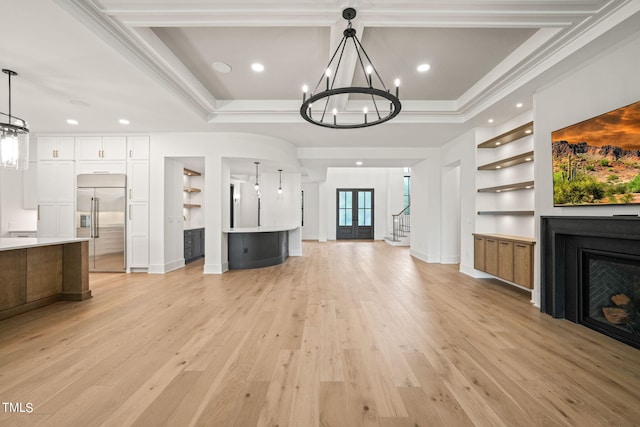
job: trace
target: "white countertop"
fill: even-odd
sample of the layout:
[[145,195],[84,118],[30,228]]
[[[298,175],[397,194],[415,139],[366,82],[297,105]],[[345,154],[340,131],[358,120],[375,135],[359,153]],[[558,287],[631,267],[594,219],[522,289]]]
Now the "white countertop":
[[20,249],[35,247],[46,246],[77,242],[88,241],[88,238],[0,238],[0,251]]
[[299,225],[286,225],[282,226],[262,226],[258,227],[236,228],[224,228],[223,231],[225,233],[252,233],[271,232],[288,231],[298,229]]

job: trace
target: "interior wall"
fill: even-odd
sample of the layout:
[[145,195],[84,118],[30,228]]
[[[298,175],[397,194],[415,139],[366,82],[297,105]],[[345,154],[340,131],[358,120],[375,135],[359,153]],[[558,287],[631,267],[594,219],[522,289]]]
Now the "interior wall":
[[387,214],[389,211],[388,205],[387,186],[388,172],[387,168],[371,168],[365,167],[359,168],[343,167],[341,168],[328,168],[325,188],[326,202],[324,209],[326,213],[327,240],[336,240],[336,192],[338,188],[353,189],[374,189],[374,240],[383,240],[386,235],[391,233],[387,228]]
[[460,161],[456,161],[454,164],[446,166],[442,168],[442,199],[441,208],[442,228],[441,251],[441,263],[446,264],[458,264],[460,261],[460,231],[461,225],[460,220],[461,216],[460,209]]
[[184,222],[183,199],[183,164],[175,159],[165,158],[164,163],[165,174],[164,175],[164,186],[165,190],[164,207],[163,212],[165,217],[164,226],[165,245],[164,248],[164,267],[165,271],[169,271],[184,265]]
[[302,183],[301,187],[304,194],[304,222],[302,228],[302,240],[319,240],[319,182],[312,182],[310,183]]
[[9,232],[14,230],[27,231],[35,231],[37,228],[37,211],[33,209],[23,209],[24,197],[24,186],[23,181],[25,172],[14,169],[0,167],[0,237],[9,237]]
[[640,31],[636,34],[578,67],[571,73],[540,89],[535,95],[535,107],[534,130],[536,143],[535,162],[535,186],[536,190],[535,207],[536,214],[535,233],[537,244],[535,248],[535,268],[533,302],[538,307],[540,302],[540,216],[610,216],[616,214],[638,214],[638,206],[553,207],[553,189],[551,155],[551,132],[567,126],[635,102],[640,100],[640,80],[637,75],[640,68]]
[[[151,134],[150,154],[150,199],[149,203],[150,219],[150,230],[155,230],[150,237],[150,273],[162,273],[166,271],[169,260],[164,256],[169,253],[164,247],[175,243],[164,235],[167,231],[164,226],[171,219],[165,213],[165,158],[186,157],[203,157],[205,166],[205,185],[207,190],[204,196],[204,203],[208,208],[204,221],[206,230],[205,239],[205,257],[204,272],[218,274],[225,271],[227,260],[227,245],[222,227],[228,227],[229,195],[230,174],[227,166],[223,165],[223,158],[262,159],[289,166],[292,171],[297,167],[296,149],[291,143],[275,138],[260,135],[241,133],[221,132],[219,133],[159,133]],[[294,179],[291,190],[299,194],[300,188],[298,179],[297,189],[292,187],[296,185]],[[181,206],[182,194],[177,204]],[[182,178],[179,179],[181,193]]]
[[441,259],[440,247],[441,243],[441,211],[440,207],[441,193],[441,178],[440,174],[441,160],[441,149],[432,149],[424,161],[412,166],[411,209],[410,254],[423,261],[431,263],[439,263]]

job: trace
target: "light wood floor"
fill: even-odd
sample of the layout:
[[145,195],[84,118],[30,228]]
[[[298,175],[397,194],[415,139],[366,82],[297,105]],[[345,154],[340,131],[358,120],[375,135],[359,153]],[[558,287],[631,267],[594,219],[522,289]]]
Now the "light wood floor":
[[284,265],[262,269],[230,272],[220,276],[201,274],[202,261],[166,275],[128,274],[95,274],[90,277],[94,298],[84,302],[59,303],[0,322],[0,402],[32,402],[34,413],[8,415],[0,406],[0,425],[5,426],[281,426],[363,426],[640,426],[640,351],[612,340],[586,328],[541,314],[520,291],[489,281],[474,280],[457,272],[455,266],[425,264],[410,257],[406,248],[392,247],[380,242],[303,243],[304,257],[289,258]]

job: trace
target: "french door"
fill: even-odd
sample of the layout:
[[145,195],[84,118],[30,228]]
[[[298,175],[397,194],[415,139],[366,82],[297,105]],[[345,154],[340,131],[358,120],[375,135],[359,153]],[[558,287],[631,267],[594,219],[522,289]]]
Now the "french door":
[[374,189],[337,189],[336,236],[337,239],[374,239]]

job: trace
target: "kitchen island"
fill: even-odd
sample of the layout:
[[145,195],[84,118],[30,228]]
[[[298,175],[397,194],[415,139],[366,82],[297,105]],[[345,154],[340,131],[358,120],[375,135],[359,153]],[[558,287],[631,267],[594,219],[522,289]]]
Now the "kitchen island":
[[80,301],[90,298],[88,266],[88,238],[0,238],[0,320],[61,300]]
[[[300,255],[299,240],[299,225],[289,226],[267,226],[248,228],[227,228],[222,231],[228,235],[228,261],[229,269],[247,269],[271,266],[283,263],[293,251],[292,255]],[[291,239],[290,233],[296,234],[297,238]]]

